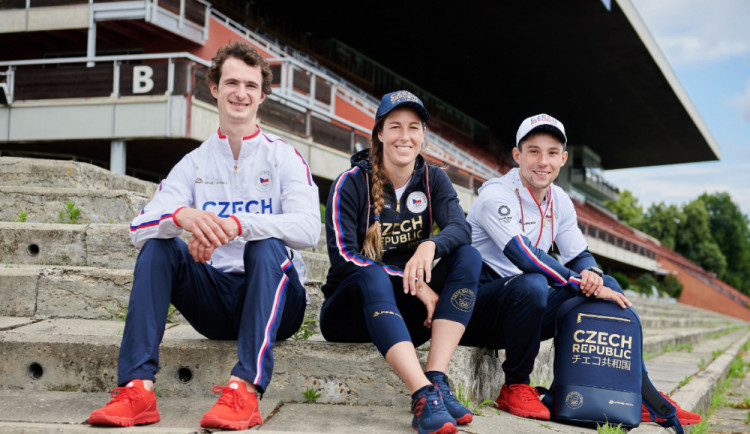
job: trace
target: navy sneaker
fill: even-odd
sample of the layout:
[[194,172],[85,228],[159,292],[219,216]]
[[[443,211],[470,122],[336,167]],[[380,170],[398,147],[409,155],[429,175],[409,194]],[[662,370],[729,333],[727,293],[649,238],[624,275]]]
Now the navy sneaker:
[[419,434],[453,434],[458,432],[454,419],[446,409],[439,391],[434,386],[430,385],[420,389],[412,395],[412,411],[414,415],[412,422],[412,427],[417,430]]
[[471,423],[473,419],[472,413],[462,404],[458,400],[454,395],[449,385],[447,377],[444,373],[437,371],[430,371],[425,373],[427,377],[436,388],[438,388],[442,396],[444,404],[449,413],[456,421],[460,425]]

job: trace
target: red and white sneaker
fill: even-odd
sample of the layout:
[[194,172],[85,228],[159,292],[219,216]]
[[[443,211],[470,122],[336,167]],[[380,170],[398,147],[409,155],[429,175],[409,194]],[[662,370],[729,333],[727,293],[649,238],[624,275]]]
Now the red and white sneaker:
[[88,420],[89,424],[93,425],[124,426],[124,427],[158,422],[160,418],[156,403],[155,395],[153,391],[149,391],[144,388],[142,380],[135,379],[131,381],[124,387],[120,387],[113,389],[110,393],[113,399],[103,407],[92,412]]
[[256,393],[248,391],[244,383],[240,381],[230,381],[226,387],[216,386],[212,389],[214,393],[222,393],[216,404],[204,415],[201,421],[201,427],[208,428],[243,430],[262,423],[262,419],[259,410],[258,402]]
[[[678,404],[661,391],[659,393],[676,408],[676,415],[681,425],[692,425],[700,423],[702,418],[700,414],[690,412],[681,408]],[[642,418],[641,422],[652,422],[652,420],[649,412],[645,405],[642,405]],[[657,417],[657,421],[662,422],[665,420]]]
[[547,407],[540,401],[538,391],[534,388],[525,384],[514,384],[508,385],[506,384],[502,386],[501,391],[495,402],[494,407],[508,412],[516,416],[546,420],[550,420],[550,413]]

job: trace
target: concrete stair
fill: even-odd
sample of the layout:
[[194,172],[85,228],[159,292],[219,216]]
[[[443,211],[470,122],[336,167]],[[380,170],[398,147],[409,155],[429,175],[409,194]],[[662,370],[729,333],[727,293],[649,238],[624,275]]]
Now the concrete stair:
[[[152,196],[155,185],[78,162],[36,160],[0,157],[0,398],[7,403],[23,395],[35,400],[13,410],[0,410],[0,430],[27,432],[75,431],[89,428],[82,424],[90,411],[107,401],[107,392],[116,385],[117,359],[137,253],[128,236],[128,222]],[[266,422],[261,430],[358,432],[409,430],[408,391],[371,344],[341,344],[325,342],[318,334],[307,340],[281,342],[275,348],[276,364],[273,380],[260,406]],[[194,413],[196,421],[165,417],[162,422],[137,432],[188,432],[196,430],[200,416],[213,402],[211,386],[226,383],[227,375],[237,358],[235,341],[211,341],[200,336],[176,313],[168,325],[161,350],[157,387],[161,409]],[[668,393],[678,390],[668,357],[692,348],[711,355],[718,347],[725,351],[747,336],[747,324],[722,315],[675,303],[631,297],[642,318],[644,330],[644,352],[655,356],[647,362],[654,381]],[[501,369],[504,352],[461,346],[455,354],[448,375],[475,404],[496,396],[504,379]],[[307,289],[312,299],[306,315],[317,319],[323,297],[319,289],[328,268],[324,232],[318,245],[302,252],[308,271]],[[538,432],[539,423],[495,414],[470,424],[481,432],[497,432],[498,422],[519,432]],[[531,383],[547,385],[551,382],[554,353],[550,341],[544,342],[536,363]],[[60,212],[69,200],[81,209],[80,224],[56,224]],[[342,413],[357,417],[361,427],[338,427],[324,416]],[[294,404],[304,402],[303,390],[314,388],[321,394],[316,405]],[[698,362],[703,357],[709,367],[717,363],[703,356],[682,370],[696,376],[708,368],[699,369]],[[302,414],[311,419],[305,430],[295,422]],[[581,432],[581,427],[568,431],[564,425],[552,424],[561,432]],[[55,419],[55,409],[66,409],[67,417]],[[21,211],[28,213],[27,222],[16,222]],[[423,363],[426,359],[426,350],[417,351]],[[195,408],[180,406],[185,400],[195,404]],[[316,417],[307,413],[313,409],[323,413]],[[340,408],[337,404],[359,404]]]

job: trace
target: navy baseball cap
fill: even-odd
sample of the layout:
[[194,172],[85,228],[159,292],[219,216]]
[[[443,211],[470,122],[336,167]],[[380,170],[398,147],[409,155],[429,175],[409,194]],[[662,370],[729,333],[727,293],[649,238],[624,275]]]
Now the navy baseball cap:
[[427,122],[429,119],[429,113],[419,98],[409,91],[402,90],[400,91],[392,92],[387,94],[382,97],[381,102],[376,112],[375,118],[377,122],[389,113],[394,109],[402,105],[406,105],[415,109],[423,122]]

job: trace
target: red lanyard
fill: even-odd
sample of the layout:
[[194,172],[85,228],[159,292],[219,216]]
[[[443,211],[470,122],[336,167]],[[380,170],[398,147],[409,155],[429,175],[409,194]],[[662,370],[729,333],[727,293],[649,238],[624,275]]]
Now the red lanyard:
[[[541,217],[539,235],[535,245],[537,248],[541,239],[544,228],[545,216],[548,210],[552,209],[550,218],[551,222],[551,234],[552,238],[551,243],[554,242],[554,210],[552,206],[552,200],[551,189],[548,188],[547,195],[547,205],[543,213],[539,203],[538,202],[527,186],[527,189],[538,208]],[[523,234],[525,234],[525,227],[523,207],[521,196],[517,188],[515,190],[518,199],[521,212],[521,221]]]

